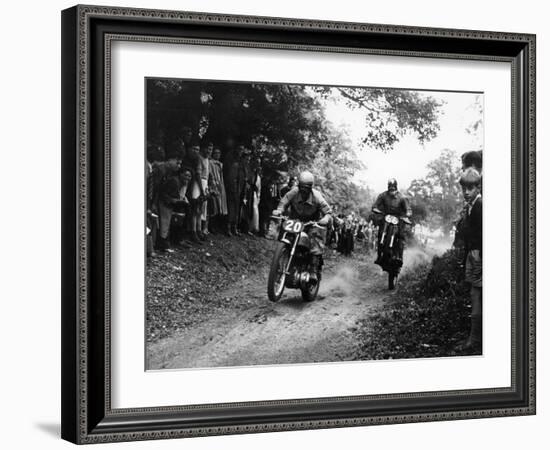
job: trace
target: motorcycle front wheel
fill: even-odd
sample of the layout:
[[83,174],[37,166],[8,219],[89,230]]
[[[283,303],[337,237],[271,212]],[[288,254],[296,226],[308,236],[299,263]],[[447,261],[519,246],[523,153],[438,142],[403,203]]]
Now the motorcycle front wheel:
[[284,291],[286,278],[285,270],[288,263],[290,253],[287,245],[279,243],[275,251],[272,261],[268,278],[268,284],[267,291],[269,300],[273,302],[279,301]]

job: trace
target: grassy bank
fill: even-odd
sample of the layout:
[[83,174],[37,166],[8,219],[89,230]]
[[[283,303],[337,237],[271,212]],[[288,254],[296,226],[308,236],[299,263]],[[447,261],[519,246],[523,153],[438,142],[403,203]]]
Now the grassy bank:
[[146,274],[146,315],[147,341],[152,342],[186,328],[194,322],[205,319],[230,302],[239,304],[243,299],[236,297],[231,298],[221,295],[222,291],[229,285],[251,276],[267,267],[271,259],[275,242],[253,237],[228,238],[220,236],[211,236],[210,240],[201,245],[194,245],[189,248],[181,248],[170,254],[164,254],[148,259]]
[[403,275],[399,283],[399,291],[388,299],[386,303],[376,309],[373,315],[361,323],[359,334],[361,345],[361,359],[390,359],[453,356],[459,354],[454,350],[457,343],[466,338],[469,328],[469,288],[463,280],[463,270],[460,266],[460,253],[456,250],[449,250],[440,257],[434,257],[431,262],[418,265],[415,270]]

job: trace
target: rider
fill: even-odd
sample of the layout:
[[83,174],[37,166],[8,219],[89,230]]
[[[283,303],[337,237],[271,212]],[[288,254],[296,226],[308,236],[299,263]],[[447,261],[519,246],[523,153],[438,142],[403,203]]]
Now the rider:
[[273,215],[282,215],[288,208],[288,215],[290,219],[298,219],[304,222],[311,221],[318,221],[316,222],[324,228],[314,227],[310,227],[306,231],[310,239],[311,245],[310,251],[312,256],[311,275],[315,281],[317,278],[317,269],[322,265],[322,255],[325,243],[326,227],[330,220],[332,211],[329,205],[319,191],[313,188],[314,181],[314,177],[311,172],[305,171],[298,176],[298,186],[294,187],[283,196],[279,203],[278,207],[273,211]]
[[[410,218],[412,214],[408,201],[398,190],[397,180],[393,178],[389,178],[387,185],[387,191],[380,194],[372,208],[372,211],[378,214],[382,214],[384,216],[388,214],[392,215],[404,220],[406,223],[410,224]],[[400,222],[399,229],[399,238],[397,241],[398,259],[402,261],[404,245],[404,229]],[[379,244],[377,257],[375,264],[381,264],[381,252],[382,248]],[[378,245],[384,227],[380,224],[378,234]]]

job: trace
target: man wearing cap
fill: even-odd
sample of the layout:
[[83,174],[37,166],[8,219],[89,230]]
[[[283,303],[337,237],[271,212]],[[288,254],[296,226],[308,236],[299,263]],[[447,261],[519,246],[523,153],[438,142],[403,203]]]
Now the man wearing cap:
[[470,294],[472,307],[471,316],[470,334],[466,341],[458,347],[463,350],[481,351],[482,337],[482,209],[481,186],[481,176],[477,170],[471,167],[463,171],[459,181],[462,188],[463,195],[466,202],[462,226],[462,234],[466,253],[465,270],[465,280],[471,285]]
[[[372,208],[372,211],[378,214],[382,214],[384,216],[389,214],[399,218],[404,218],[406,222],[410,223],[410,219],[412,212],[407,200],[398,190],[397,180],[393,178],[388,180],[387,186],[388,190],[380,194]],[[402,226],[400,223],[399,230],[399,235],[400,239],[397,240],[397,246],[399,257],[399,259],[403,260],[404,240],[404,231]],[[381,248],[378,244],[378,255],[375,264],[380,264],[381,252]],[[383,226],[379,226],[378,241],[379,242],[382,234]]]
[[[273,215],[280,215],[287,211],[290,219],[298,219],[305,222],[310,221],[316,221],[321,226],[326,227],[329,222],[332,212],[330,207],[320,192],[313,188],[314,181],[314,177],[311,172],[305,171],[298,176],[298,186],[294,187],[283,196],[279,203],[277,209],[273,211]],[[312,255],[311,276],[316,279],[324,248],[326,233],[326,228],[310,227],[307,231],[311,243],[311,247],[310,251]]]

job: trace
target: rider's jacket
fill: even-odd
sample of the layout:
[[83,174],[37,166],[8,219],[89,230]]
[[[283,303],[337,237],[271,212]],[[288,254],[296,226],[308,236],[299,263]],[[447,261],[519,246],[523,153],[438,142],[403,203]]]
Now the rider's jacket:
[[283,212],[288,208],[289,217],[293,219],[299,219],[304,221],[319,220],[327,214],[331,214],[332,212],[330,207],[320,192],[314,189],[313,188],[308,198],[303,199],[299,191],[298,187],[294,187],[283,196],[277,208],[279,211]]
[[385,214],[393,215],[399,217],[411,217],[411,210],[408,202],[406,198],[398,191],[394,198],[388,191],[386,191],[379,195],[373,207],[378,209]]

